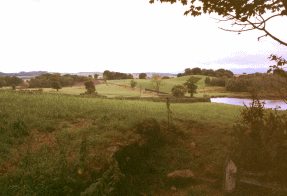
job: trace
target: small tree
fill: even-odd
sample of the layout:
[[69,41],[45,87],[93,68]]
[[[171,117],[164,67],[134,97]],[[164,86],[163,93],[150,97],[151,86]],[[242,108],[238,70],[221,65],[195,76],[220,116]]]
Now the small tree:
[[176,85],[172,88],[171,92],[173,96],[178,97],[184,97],[184,96],[187,92],[187,88],[185,86],[181,85]]
[[136,87],[137,82],[136,81],[135,82],[133,78],[130,82],[132,88],[134,89],[135,85]]
[[53,81],[51,84],[52,88],[57,90],[57,93],[59,89],[62,89],[62,87],[59,81]]
[[140,73],[139,75],[139,79],[146,79],[147,75],[146,73]]
[[4,79],[5,78],[0,76],[0,88],[1,88],[6,85],[6,83]]
[[91,94],[95,92],[96,90],[94,83],[92,80],[89,80],[84,83],[85,87],[87,90],[87,94]]
[[188,93],[190,93],[190,97],[193,97],[193,94],[196,93],[197,86],[196,84],[201,78],[191,76],[184,84],[184,86],[186,86],[188,90]]
[[103,80],[104,84],[108,85],[107,81],[107,77],[108,78],[106,74],[103,74]]
[[97,80],[99,75],[100,74],[94,74],[94,79]]
[[161,86],[163,85],[162,80],[162,76],[155,74],[157,75],[153,75],[151,79],[151,83],[153,87],[156,91],[158,94],[160,87]]
[[205,80],[205,84],[209,85],[211,81],[209,77],[206,77]]

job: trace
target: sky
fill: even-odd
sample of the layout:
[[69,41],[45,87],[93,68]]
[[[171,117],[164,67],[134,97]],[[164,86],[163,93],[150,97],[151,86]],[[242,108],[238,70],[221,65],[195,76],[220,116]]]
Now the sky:
[[[257,31],[251,31],[240,34],[223,31],[217,27],[231,27],[223,23],[218,23],[208,15],[198,17],[186,16],[182,14],[189,8],[178,4],[161,3],[149,4],[149,0],[108,0],[0,0],[0,72],[7,73],[25,71],[43,71],[67,73],[86,72],[102,72],[106,70],[128,73],[151,72],[157,72],[176,73],[181,72],[186,68],[198,67],[207,69],[256,68],[262,68],[275,64],[266,59],[270,54],[287,55],[287,47],[281,46],[270,38],[256,39],[264,33]],[[287,42],[287,29],[283,24],[287,22],[285,18],[275,19],[269,24],[270,32]]]

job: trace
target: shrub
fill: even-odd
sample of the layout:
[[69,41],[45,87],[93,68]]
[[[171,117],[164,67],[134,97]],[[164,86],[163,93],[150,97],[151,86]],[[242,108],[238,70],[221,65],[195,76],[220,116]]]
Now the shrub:
[[62,88],[61,84],[59,83],[61,82],[55,81],[51,83],[52,88],[57,90],[57,91]]
[[130,82],[132,88],[134,89],[135,85],[136,87],[137,82],[136,81],[135,82],[133,78]]
[[88,80],[90,81],[87,81],[84,83],[85,87],[87,90],[87,94],[91,94],[95,92],[96,90],[94,83],[92,80]]
[[224,77],[221,77],[219,78],[214,78],[210,81],[209,85],[212,86],[220,86],[224,87],[226,83],[226,79],[228,78]]
[[246,107],[241,114],[241,118],[235,126],[234,124],[234,142],[232,146],[233,158],[237,165],[242,169],[252,171],[276,171],[281,173],[287,169],[286,163],[287,159],[287,148],[286,144],[287,138],[287,121],[286,114],[280,115],[269,110],[264,109],[264,104],[259,101],[253,101],[253,102],[250,108]]
[[187,92],[187,88],[185,86],[181,85],[176,85],[172,88],[171,92],[174,97],[184,97],[184,96]]
[[146,79],[147,75],[146,73],[140,73],[139,75],[139,79]]
[[205,84],[209,85],[211,81],[209,77],[206,77],[205,82]]

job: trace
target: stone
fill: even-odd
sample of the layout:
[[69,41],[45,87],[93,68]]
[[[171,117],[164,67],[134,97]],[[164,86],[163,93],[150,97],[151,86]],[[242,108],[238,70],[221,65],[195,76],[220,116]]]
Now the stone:
[[176,191],[177,190],[175,186],[172,186],[171,189],[172,191]]
[[195,142],[191,142],[189,145],[189,147],[194,148],[196,147],[196,143]]
[[119,148],[116,146],[112,146],[106,149],[110,152],[114,152],[112,153],[116,152]]
[[168,174],[167,177],[168,181],[172,184],[178,186],[184,186],[190,183],[191,182],[195,181],[195,177],[192,171],[190,170],[179,170]]
[[226,162],[226,166],[225,177],[224,181],[225,181],[224,187],[225,191],[229,193],[233,192],[235,188],[236,178],[237,167],[234,162],[230,159],[227,159]]

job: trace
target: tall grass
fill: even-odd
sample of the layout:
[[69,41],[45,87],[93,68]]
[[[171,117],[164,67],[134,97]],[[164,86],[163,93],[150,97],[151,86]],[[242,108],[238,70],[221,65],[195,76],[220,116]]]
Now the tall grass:
[[[161,102],[151,102],[135,100],[116,100],[93,98],[56,94],[33,94],[9,91],[0,91],[0,170],[1,174],[0,181],[0,192],[5,195],[77,195],[100,177],[111,160],[111,153],[106,149],[119,143],[124,144],[134,140],[138,137],[133,128],[135,124],[147,118],[155,118],[162,126],[166,126],[167,114],[166,104]],[[229,131],[233,123],[237,120],[242,107],[215,103],[187,103],[185,104],[171,104],[170,109],[172,113],[172,123],[186,136],[181,139],[181,145],[167,146],[162,150],[160,155],[162,162],[158,164],[160,175],[164,176],[167,172],[177,169],[191,168],[201,170],[203,166],[209,163],[217,170],[224,156],[229,139]],[[191,151],[186,147],[192,140],[196,142],[204,156],[194,157]],[[172,140],[177,138],[169,138]]]

